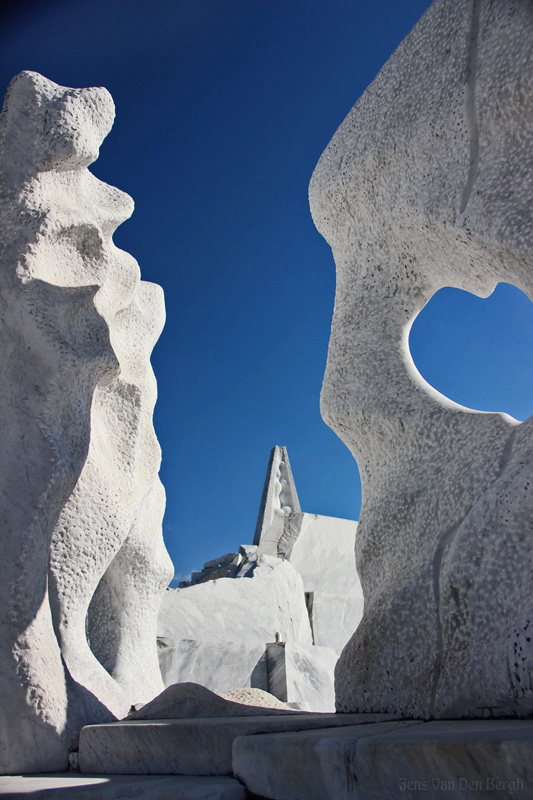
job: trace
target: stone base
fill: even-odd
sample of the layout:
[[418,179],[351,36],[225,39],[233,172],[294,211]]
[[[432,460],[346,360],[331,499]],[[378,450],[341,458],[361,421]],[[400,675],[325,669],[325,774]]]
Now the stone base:
[[149,776],[131,775],[82,775],[73,772],[41,775],[0,777],[0,796],[6,800],[18,800],[34,798],[38,800],[106,800],[123,799],[142,800],[247,800],[249,793],[241,783],[235,779],[226,777]]
[[384,715],[346,715],[301,713],[261,716],[143,721],[124,721],[115,723],[87,726],[81,731],[79,747],[79,764],[82,772],[100,774],[165,774],[210,776],[217,775],[233,775],[232,746],[235,738],[261,733],[278,733],[357,724],[364,720],[370,722],[391,718]]
[[254,794],[274,800],[417,800],[427,797],[445,800],[524,800],[533,797],[533,721],[510,720],[476,721],[391,722],[287,733],[240,737],[234,741],[233,762],[235,773]]

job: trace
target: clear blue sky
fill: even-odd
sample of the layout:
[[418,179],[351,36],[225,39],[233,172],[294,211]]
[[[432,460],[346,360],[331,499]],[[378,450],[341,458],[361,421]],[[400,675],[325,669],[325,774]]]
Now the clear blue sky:
[[[200,567],[204,561],[252,540],[269,451],[274,444],[287,445],[303,510],[357,519],[361,490],[353,457],[320,419],[319,398],[334,298],[334,266],[330,250],[313,227],[308,208],[307,187],[314,165],[344,116],[430,3],[426,0],[73,0],[21,0],[4,5],[0,22],[0,82],[4,87],[20,69],[36,70],[60,84],[78,87],[103,84],[113,93],[118,118],[92,170],[97,176],[131,194],[137,206],[133,218],[116,231],[115,242],[138,258],[144,278],[164,286],[168,322],[152,359],[160,390],[154,423],[163,449],[162,477],[168,496],[164,535],[178,576]],[[455,290],[442,290],[416,320],[411,337],[412,353],[421,372],[434,386],[457,401],[476,408],[507,411],[521,420],[531,413],[533,322],[532,304],[515,289],[503,285],[486,301]]]

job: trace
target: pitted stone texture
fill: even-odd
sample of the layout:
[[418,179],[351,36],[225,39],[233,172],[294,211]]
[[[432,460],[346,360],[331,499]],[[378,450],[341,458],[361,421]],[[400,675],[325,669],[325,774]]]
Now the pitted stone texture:
[[457,405],[434,390],[421,378],[409,354],[408,337],[413,320],[431,296],[443,286],[453,286],[487,297],[499,280],[514,284],[531,296],[533,80],[530,42],[533,35],[533,5],[519,0],[437,0],[399,47],[341,125],[317,165],[310,186],[311,209],[317,227],[331,245],[337,266],[337,293],[322,400],[322,416],[350,448],[359,465],[363,486],[363,502],[356,546],[357,563],[366,603],[363,619],[335,669],[338,710],[393,711],[416,717],[481,717],[492,714],[525,716],[533,711],[533,691],[527,673],[533,660],[531,591],[532,558],[531,449],[533,419],[520,424],[504,414],[481,413]]
[[[67,89],[31,72],[23,72],[10,83],[0,121],[0,311],[2,319],[0,410],[2,449],[0,457],[0,512],[3,532],[0,565],[0,772],[66,769],[69,749],[85,721],[111,719],[137,700],[140,687],[146,699],[161,689],[155,642],[156,607],[172,568],[162,542],[160,521],[165,496],[158,480],[159,450],[150,419],[157,389],[148,358],[163,324],[164,312],[161,288],[140,282],[137,261],[114,246],[111,234],[134,210],[130,197],[96,179],[86,167],[98,157],[98,147],[111,128],[115,109],[106,89]],[[99,621],[106,623],[106,671],[88,645],[85,630],[88,607],[99,583],[113,587],[113,610],[100,604]],[[94,651],[104,660],[95,628],[89,624]]]
[[311,628],[305,604],[303,584],[300,576],[290,564],[274,557],[261,556],[251,578],[234,579],[223,578],[180,589],[170,589],[165,592],[161,605],[158,624],[158,636],[170,647],[179,640],[186,639],[214,642],[243,642],[249,645],[261,644],[278,639],[285,641],[296,641],[305,644],[312,644]]

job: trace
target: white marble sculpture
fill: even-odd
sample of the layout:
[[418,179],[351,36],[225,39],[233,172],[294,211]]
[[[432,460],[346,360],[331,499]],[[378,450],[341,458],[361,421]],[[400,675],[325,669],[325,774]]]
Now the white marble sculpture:
[[[286,447],[276,446],[271,450],[256,527],[253,544],[259,545],[275,522],[294,513],[300,513],[301,509],[289,459]],[[262,552],[267,552],[264,548]]]
[[408,343],[410,327],[422,307],[442,286],[454,286],[487,297],[499,281],[510,282],[532,296],[532,221],[533,72],[531,60],[533,5],[519,0],[436,0],[347,116],[320,159],[309,186],[313,221],[332,247],[337,267],[337,292],[322,402],[323,417],[350,448],[359,465],[364,490],[356,553],[365,599],[364,617],[335,669],[338,711],[389,711],[417,717],[527,716],[533,711],[532,504],[532,418],[520,424],[506,415],[472,411],[446,399],[423,380],[411,359]]
[[172,573],[160,531],[165,495],[158,478],[160,454],[151,419],[157,390],[148,357],[165,321],[161,288],[140,281],[137,262],[111,242],[114,229],[132,214],[133,203],[126,194],[97,180],[88,170],[115,118],[112,99],[105,89],[72,89],[61,87],[33,72],[23,72],[10,83],[0,121],[0,268],[1,348],[0,419],[1,423],[0,504],[2,521],[0,570],[0,773],[63,769],[82,723],[122,716],[133,702],[147,701],[163,688],[157,664],[156,621],[160,597]]

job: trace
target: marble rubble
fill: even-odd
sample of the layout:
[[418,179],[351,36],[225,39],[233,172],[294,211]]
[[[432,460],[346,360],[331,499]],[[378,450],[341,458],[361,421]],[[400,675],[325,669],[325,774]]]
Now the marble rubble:
[[128,714],[127,721],[169,719],[184,719],[223,718],[265,715],[277,715],[283,713],[295,714],[299,712],[262,690],[250,689],[233,690],[227,693],[225,697],[211,691],[205,687],[194,683],[180,683],[169,686],[158,696],[135,712]]
[[167,591],[162,599],[158,627],[161,668],[165,685],[187,681],[201,684],[217,692],[248,686],[267,690],[282,700],[296,703],[313,711],[332,711],[334,707],[333,673],[337,657],[355,629],[362,615],[363,597],[355,566],[354,546],[357,524],[353,521],[302,513],[286,448],[275,446],[271,452],[253,545],[242,545],[238,553],[230,553],[206,563],[202,572],[194,573],[189,583]]
[[342,123],[320,159],[312,177],[309,194],[314,223],[331,246],[337,267],[337,291],[322,401],[322,416],[352,451],[362,473],[363,501],[355,551],[365,599],[364,617],[336,666],[337,711],[391,711],[418,718],[528,717],[532,714],[533,614],[531,587],[533,568],[532,439],[533,417],[521,423],[504,414],[479,412],[456,404],[428,386],[416,369],[409,351],[409,330],[417,314],[441,287],[453,286],[486,298],[500,281],[515,285],[533,298],[531,255],[533,242],[531,149],[533,136],[532,3],[519,0],[437,0],[402,43]]
[[113,244],[112,231],[132,214],[133,204],[128,195],[96,179],[88,169],[113,123],[114,105],[106,89],[72,89],[59,86],[35,73],[23,71],[10,82],[0,120],[0,257],[2,329],[0,403],[1,436],[0,495],[2,534],[0,569],[0,771],[66,770],[69,753],[83,724],[123,716],[133,702],[145,702],[162,690],[156,644],[156,621],[160,598],[173,572],[160,532],[165,496],[158,476],[160,453],[151,420],[157,389],[148,357],[165,321],[161,287],[140,281],[138,262]]

